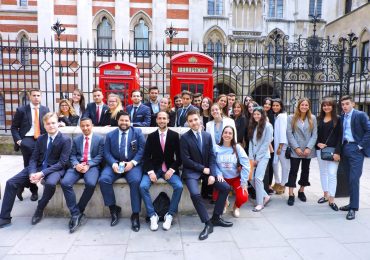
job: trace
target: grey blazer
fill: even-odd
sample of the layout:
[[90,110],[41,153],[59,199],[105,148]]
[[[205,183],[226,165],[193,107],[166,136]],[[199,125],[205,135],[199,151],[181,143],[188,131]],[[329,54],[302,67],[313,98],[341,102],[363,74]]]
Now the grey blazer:
[[261,161],[261,160],[266,158],[270,158],[269,144],[272,142],[273,138],[273,129],[272,125],[268,122],[266,122],[266,125],[261,138],[257,141],[257,133],[256,128],[253,135],[253,139],[249,141],[249,155],[248,153],[249,158],[257,161]]
[[[297,127],[295,130],[292,126],[292,120],[293,116],[291,114],[288,118],[287,133],[288,143],[292,150],[291,156],[294,158],[305,158],[310,159],[316,157],[315,148],[317,137],[317,122],[316,117],[312,114],[314,128],[310,132],[308,118],[305,119],[304,124],[297,122]],[[301,148],[302,152],[306,148],[311,149],[311,154],[307,157],[299,157],[295,152],[295,148]]]

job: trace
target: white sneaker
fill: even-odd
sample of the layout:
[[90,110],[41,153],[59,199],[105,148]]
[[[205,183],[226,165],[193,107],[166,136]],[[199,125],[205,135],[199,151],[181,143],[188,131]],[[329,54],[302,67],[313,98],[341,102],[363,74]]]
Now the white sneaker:
[[158,224],[159,218],[157,214],[156,214],[151,217],[150,218],[150,228],[153,232],[154,231],[158,230]]
[[240,216],[240,209],[236,207],[235,207],[233,211],[233,215],[235,218],[239,218]]
[[173,217],[172,215],[167,213],[164,218],[163,229],[167,231],[171,228],[171,224],[172,224]]

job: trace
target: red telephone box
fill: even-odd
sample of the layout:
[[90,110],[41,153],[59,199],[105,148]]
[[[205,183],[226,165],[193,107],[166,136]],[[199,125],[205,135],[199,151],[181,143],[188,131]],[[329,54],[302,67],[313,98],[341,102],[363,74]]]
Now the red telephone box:
[[99,78],[99,85],[102,90],[104,97],[105,102],[107,98],[110,93],[114,93],[120,96],[122,103],[123,107],[124,107],[131,103],[130,95],[133,90],[140,89],[139,80],[140,75],[138,67],[134,64],[125,62],[109,62],[99,66],[100,73]]
[[181,93],[183,90],[187,90],[193,93],[203,93],[203,96],[211,98],[213,101],[213,68],[214,60],[210,57],[204,54],[195,52],[185,52],[176,55],[172,57],[172,74],[170,94],[173,101],[174,96]]

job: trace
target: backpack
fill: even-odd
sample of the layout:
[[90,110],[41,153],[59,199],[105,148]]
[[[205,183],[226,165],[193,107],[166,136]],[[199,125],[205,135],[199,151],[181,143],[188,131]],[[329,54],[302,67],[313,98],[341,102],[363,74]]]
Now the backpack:
[[164,217],[168,212],[170,204],[170,199],[168,195],[164,192],[161,192],[156,198],[153,202],[153,204],[155,211],[157,214],[159,218],[159,221],[164,221]]

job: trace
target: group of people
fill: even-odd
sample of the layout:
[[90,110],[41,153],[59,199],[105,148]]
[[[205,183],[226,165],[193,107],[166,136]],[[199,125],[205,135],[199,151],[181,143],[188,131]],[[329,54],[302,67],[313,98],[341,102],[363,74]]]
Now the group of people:
[[[25,169],[7,181],[0,216],[0,228],[11,223],[11,213],[16,196],[21,200],[24,187],[31,189],[31,200],[38,200],[37,183],[43,183],[44,191],[32,219],[33,226],[42,220],[44,209],[55,192],[56,184],[60,182],[71,216],[68,226],[71,233],[77,230],[85,216],[84,211],[95,190],[95,185],[99,183],[105,206],[109,207],[112,227],[119,223],[121,208],[116,201],[113,185],[118,178],[125,178],[129,184],[132,214],[130,227],[136,232],[140,230],[139,214],[143,200],[150,223],[150,229],[154,231],[158,229],[159,218],[156,212],[149,191],[152,183],[163,177],[172,187],[173,192],[168,211],[164,216],[163,229],[168,231],[176,214],[183,189],[183,180],[188,189],[195,208],[205,226],[199,236],[200,241],[206,239],[215,226],[230,227],[234,224],[221,218],[228,208],[228,197],[231,190],[236,195],[232,211],[234,217],[240,217],[240,207],[249,200],[248,184],[254,188],[255,196],[253,211],[260,212],[271,200],[271,193],[283,194],[288,187],[288,205],[294,206],[298,171],[301,165],[298,194],[300,201],[306,202],[305,187],[309,186],[309,166],[312,158],[318,157],[323,194],[317,203],[326,203],[337,212],[338,207],[334,202],[336,187],[336,175],[339,161],[343,159],[348,167],[350,194],[350,203],[340,209],[348,212],[346,219],[355,219],[355,213],[359,208],[359,184],[364,158],[370,155],[370,130],[369,119],[365,113],[354,109],[355,104],[350,96],[343,96],[340,101],[343,112],[342,116],[337,115],[337,102],[331,98],[323,98],[318,118],[312,114],[310,100],[306,98],[300,99],[293,115],[287,115],[282,99],[265,98],[261,107],[249,96],[245,97],[243,103],[236,99],[235,94],[221,95],[213,102],[210,98],[184,90],[174,98],[174,108],[169,97],[158,98],[158,87],[149,88],[149,102],[142,104],[142,93],[135,89],[131,94],[132,105],[123,108],[119,95],[109,94],[106,106],[101,88],[93,89],[93,102],[85,105],[83,93],[77,89],[73,92],[72,100],[62,99],[59,103],[59,113],[54,113],[41,104],[41,90],[30,89],[30,104],[18,108],[14,116],[11,130],[15,144],[15,149],[21,149]],[[81,128],[82,134],[72,140],[59,131],[59,127],[77,125]],[[82,177],[85,182],[85,188],[78,202],[72,186]],[[97,126],[119,126],[106,135],[105,139],[92,130]],[[204,198],[215,203],[212,217],[208,215]],[[169,129],[173,126],[191,128],[180,137],[176,131]],[[141,127],[158,127],[144,139]],[[199,190],[199,179],[203,184]]]

